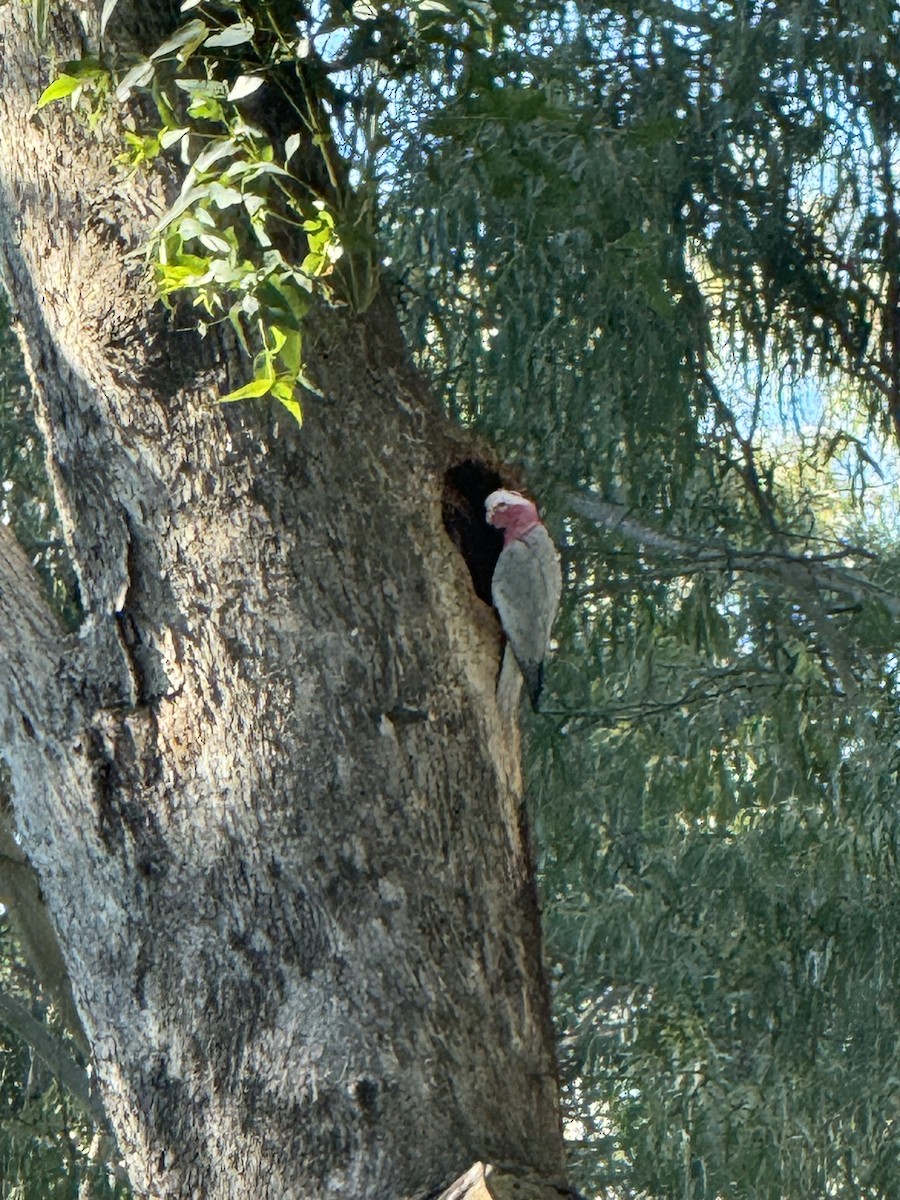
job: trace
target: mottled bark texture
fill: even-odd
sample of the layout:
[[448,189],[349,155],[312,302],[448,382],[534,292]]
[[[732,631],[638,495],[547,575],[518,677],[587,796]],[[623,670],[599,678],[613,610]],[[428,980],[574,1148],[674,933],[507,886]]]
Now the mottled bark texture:
[[[561,1143],[535,899],[522,826],[516,737],[495,709],[498,633],[440,519],[444,471],[461,455],[411,369],[392,311],[381,301],[363,318],[323,311],[310,337],[311,369],[325,396],[308,402],[303,430],[265,403],[220,407],[214,397],[241,379],[228,345],[167,317],[146,292],[138,249],[166,200],[153,176],[126,177],[111,165],[111,152],[60,106],[33,113],[50,68],[36,56],[24,5],[0,6],[0,256],[30,363],[54,487],[87,614],[79,635],[65,636],[46,611],[21,556],[4,544],[0,559],[0,736],[12,779],[18,826],[60,938],[109,1117],[139,1195],[267,1200],[408,1197],[437,1192],[481,1158],[553,1175],[561,1171]],[[60,59],[81,51],[55,30]]]

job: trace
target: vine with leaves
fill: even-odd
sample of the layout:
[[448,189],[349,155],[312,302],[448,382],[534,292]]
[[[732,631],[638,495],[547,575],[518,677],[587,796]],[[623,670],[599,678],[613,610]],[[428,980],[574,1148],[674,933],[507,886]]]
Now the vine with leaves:
[[[306,371],[303,353],[303,320],[317,301],[363,309],[371,302],[377,282],[366,189],[347,187],[319,101],[307,86],[295,87],[311,69],[309,41],[297,31],[285,33],[271,4],[248,5],[233,0],[184,0],[185,21],[147,57],[132,63],[118,79],[110,66],[94,56],[67,64],[38,99],[37,109],[64,99],[95,128],[113,104],[126,105],[136,92],[150,93],[158,124],[148,132],[125,131],[125,151],[116,159],[125,169],[141,170],[164,154],[177,155],[187,169],[179,195],[155,225],[146,249],[158,293],[166,303],[185,297],[199,312],[202,333],[214,322],[229,320],[253,365],[253,379],[220,399],[234,401],[271,395],[301,421],[301,389],[317,391]],[[277,101],[284,109],[288,98],[295,128],[284,136],[266,127],[259,99],[264,89],[279,90],[279,79],[293,74],[294,87],[281,86]],[[293,170],[293,161],[311,150],[318,155],[317,170]],[[119,1],[105,0],[101,21],[101,40]]]

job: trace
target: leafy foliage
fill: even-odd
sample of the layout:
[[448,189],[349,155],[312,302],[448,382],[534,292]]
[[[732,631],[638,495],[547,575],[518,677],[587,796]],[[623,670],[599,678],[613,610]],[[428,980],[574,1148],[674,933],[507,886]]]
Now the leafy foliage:
[[[147,251],[162,298],[185,297],[204,314],[200,324],[228,319],[253,362],[253,381],[221,398],[230,401],[272,395],[301,420],[301,390],[317,391],[305,370],[302,351],[302,322],[317,302],[367,308],[378,286],[378,268],[373,229],[378,152],[389,145],[379,121],[386,109],[384,82],[419,69],[433,52],[457,44],[471,50],[491,45],[491,9],[481,0],[417,0],[409,6],[317,5],[306,11],[284,0],[185,0],[181,7],[187,18],[157,47],[122,73],[111,96],[112,74],[120,68],[91,57],[66,65],[38,99],[37,110],[64,99],[96,127],[115,100],[126,114],[133,92],[150,92],[159,121],[152,129],[125,129],[121,165],[139,170],[164,154],[178,156],[187,169],[180,195],[156,226]],[[105,0],[100,17],[101,36],[114,33],[118,0]],[[32,4],[36,29],[46,30],[46,3]],[[335,151],[336,138],[347,154]]]
[[[690,8],[660,2],[643,8],[528,10],[492,58],[460,52],[443,64],[436,87],[405,83],[398,123],[425,114],[406,144],[387,203],[388,234],[411,335],[450,409],[523,459],[566,549],[569,603],[558,624],[560,650],[549,674],[557,720],[532,723],[531,773],[570,1109],[573,1159],[585,1193],[676,1197],[893,1196],[897,1190],[898,906],[896,451],[882,438],[895,430],[897,256],[886,255],[896,217],[897,62],[888,7],[840,12],[823,3]],[[611,502],[599,525],[579,499],[585,488]],[[840,592],[862,580],[887,586],[887,595]]]
[[[179,196],[157,224],[148,249],[159,293],[165,300],[186,294],[207,320],[229,319],[247,353],[253,353],[253,382],[221,398],[226,401],[271,395],[301,420],[299,388],[316,389],[304,372],[301,324],[315,297],[336,301],[329,279],[344,252],[337,222],[347,219],[347,198],[334,171],[322,114],[303,83],[299,38],[282,34],[274,4],[188,6],[194,13],[148,56],[127,69],[115,89],[115,101],[124,106],[136,90],[150,90],[160,123],[148,132],[124,130],[125,150],[118,160],[133,171],[148,166],[163,153],[178,154],[187,169]],[[88,59],[68,66],[43,92],[37,108],[68,97],[73,107],[107,104],[110,73]],[[257,123],[245,116],[245,105],[261,92],[276,93],[289,106],[293,127],[265,128],[265,108],[260,108]],[[290,163],[303,145],[316,145],[322,181],[291,172]],[[342,289],[342,298],[363,307],[370,299],[351,268],[350,285]],[[115,4],[104,6],[103,27],[114,17]],[[293,77],[294,89],[287,89],[284,76]]]

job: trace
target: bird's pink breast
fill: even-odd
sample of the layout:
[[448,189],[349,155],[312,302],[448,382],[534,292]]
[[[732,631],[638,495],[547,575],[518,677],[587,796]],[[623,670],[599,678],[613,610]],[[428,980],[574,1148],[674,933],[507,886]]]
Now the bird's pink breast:
[[520,505],[509,509],[504,515],[503,527],[504,539],[504,547],[512,542],[523,537],[526,533],[541,523],[534,508]]

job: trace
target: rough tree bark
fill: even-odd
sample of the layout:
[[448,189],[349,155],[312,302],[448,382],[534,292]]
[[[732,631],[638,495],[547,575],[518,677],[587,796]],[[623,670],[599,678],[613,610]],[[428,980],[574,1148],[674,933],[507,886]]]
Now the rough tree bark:
[[[549,1179],[562,1172],[556,1082],[515,736],[495,710],[498,632],[440,518],[445,472],[465,454],[412,371],[392,310],[382,299],[364,317],[321,313],[310,338],[311,367],[325,397],[308,403],[303,430],[265,404],[218,407],[214,397],[239,381],[231,347],[171,322],[146,292],[137,250],[165,203],[161,180],[117,173],[106,148],[59,107],[33,113],[49,69],[36,51],[24,5],[0,6],[0,256],[30,365],[53,485],[80,583],[86,620],[76,636],[59,629],[14,545],[0,544],[0,744],[11,774],[19,831],[57,929],[105,1106],[136,1193],[163,1198],[409,1197],[437,1192],[479,1159],[508,1163]],[[60,59],[81,52],[62,40]]]

